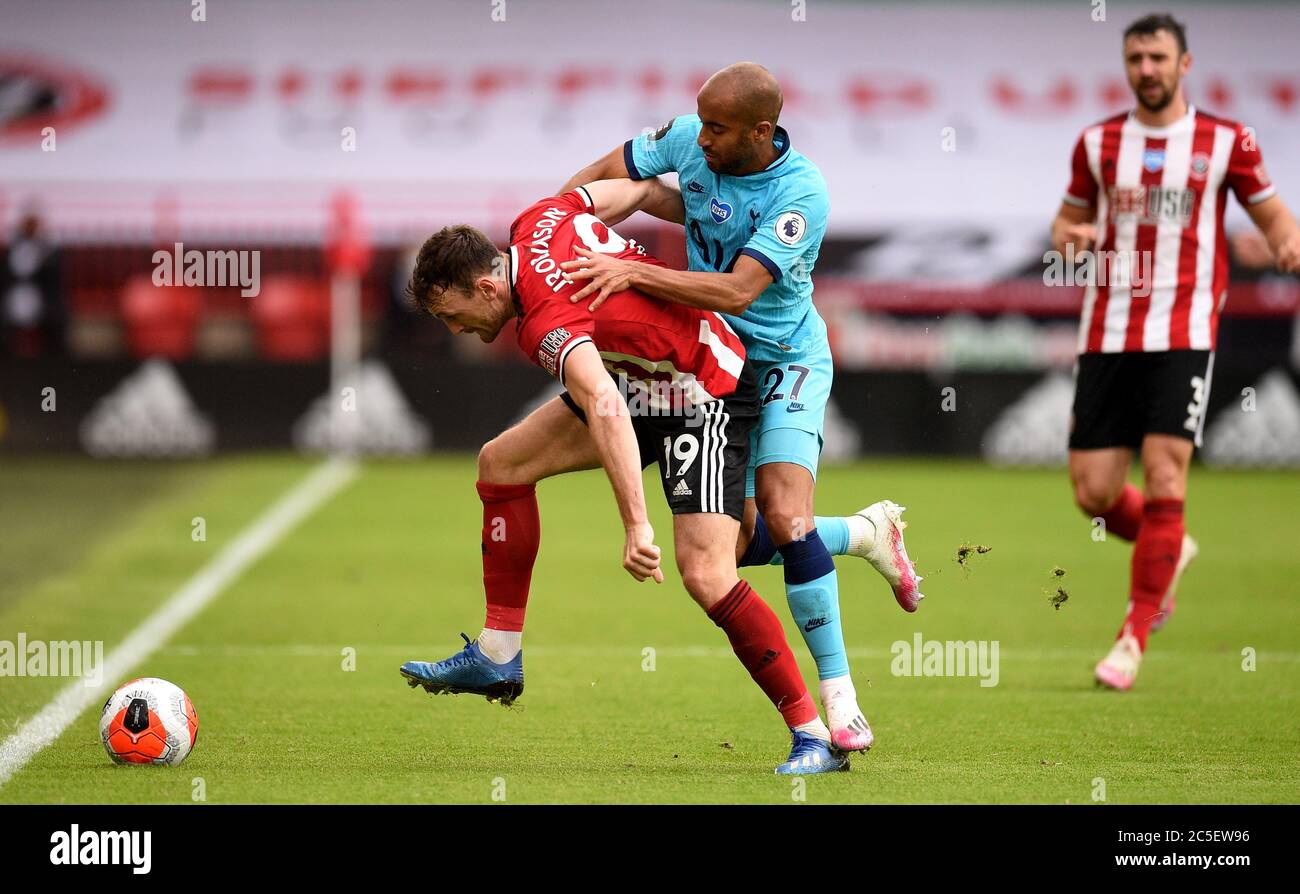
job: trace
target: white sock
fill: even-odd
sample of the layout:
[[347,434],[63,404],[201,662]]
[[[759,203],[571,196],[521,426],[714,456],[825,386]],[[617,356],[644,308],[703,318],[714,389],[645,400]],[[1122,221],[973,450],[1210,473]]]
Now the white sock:
[[497,630],[485,627],[480,634],[477,641],[480,649],[487,658],[497,664],[503,664],[512,660],[521,650],[522,632]]
[[856,691],[850,675],[846,675],[820,680],[819,693],[821,702],[824,707],[830,702],[846,699],[856,704]]
[[861,515],[853,515],[845,517],[849,532],[848,554],[853,555],[861,555],[870,551],[874,546],[876,531],[874,523]]
[[811,735],[823,741],[827,742],[831,742],[830,732],[820,716],[816,716],[813,720],[795,727],[795,730]]

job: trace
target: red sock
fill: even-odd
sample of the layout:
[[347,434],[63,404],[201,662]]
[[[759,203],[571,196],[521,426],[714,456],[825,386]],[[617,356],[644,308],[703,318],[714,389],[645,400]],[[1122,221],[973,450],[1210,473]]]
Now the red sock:
[[818,716],[816,706],[806,688],[777,616],[746,582],[741,579],[726,595],[708,611],[709,618],[726,633],[737,657],[750,675],[781,713],[787,725],[793,727],[812,721]]
[[1127,631],[1134,635],[1144,650],[1150,626],[1160,611],[1160,604],[1173,579],[1184,537],[1184,502],[1180,500],[1148,500],[1145,504],[1143,516],[1132,559],[1130,602],[1129,612],[1120,635]]
[[1107,531],[1123,539],[1131,542],[1137,539],[1143,518],[1144,500],[1142,492],[1132,484],[1126,484],[1117,501],[1100,516],[1105,522]]
[[534,485],[503,485],[479,481],[476,486],[484,509],[482,537],[483,574],[487,608],[485,626],[492,629],[522,632],[532,571],[540,542],[540,523]]

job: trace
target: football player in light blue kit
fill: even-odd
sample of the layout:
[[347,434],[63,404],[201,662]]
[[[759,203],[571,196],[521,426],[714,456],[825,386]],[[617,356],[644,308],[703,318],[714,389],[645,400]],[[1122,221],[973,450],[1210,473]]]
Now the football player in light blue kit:
[[697,115],[679,116],[654,133],[635,138],[576,174],[564,190],[585,182],[622,177],[642,179],[673,171],[679,175],[690,270],[684,271],[631,263],[580,249],[581,258],[562,265],[571,278],[591,280],[574,298],[597,305],[609,295],[631,287],[670,301],[722,312],[745,344],[760,380],[761,420],[754,433],[748,474],[746,515],[737,547],[738,565],[784,563],[788,604],[816,662],[833,746],[844,751],[866,751],[873,735],[856,701],[840,625],[837,580],[831,556],[848,554],[866,557],[888,580],[900,605],[913,612],[922,596],[902,539],[901,507],[884,500],[846,518],[813,517],[813,493],[833,372],[826,327],[813,304],[811,275],[825,230],[829,204],[825,181],[816,165],[792,148],[788,133],[776,124],[782,102],[778,83],[764,68],[752,63],[736,63],[711,76],[697,95]]

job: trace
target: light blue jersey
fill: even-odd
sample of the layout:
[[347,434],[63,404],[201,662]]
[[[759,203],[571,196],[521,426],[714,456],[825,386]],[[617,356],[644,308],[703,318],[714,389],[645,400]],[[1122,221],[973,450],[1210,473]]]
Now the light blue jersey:
[[[727,318],[744,343],[760,384],[760,420],[751,432],[751,447],[746,477],[746,497],[755,497],[758,468],[772,464],[794,464],[807,469],[815,481],[823,440],[824,419],[834,374],[825,325],[812,303],[812,275],[826,227],[829,204],[826,183],[817,167],[794,149],[784,128],[777,127],[773,141],[780,154],[765,170],[741,176],[717,174],[710,170],[696,141],[702,126],[697,114],[675,118],[657,132],[628,141],[623,155],[629,175],[636,179],[677,171],[685,207],[689,269],[696,271],[731,271],[742,254],[759,261],[774,279],[742,315]],[[838,586],[834,566],[817,529],[789,542],[772,544],[784,559],[787,601],[824,681],[845,678],[850,674],[839,615]]]
[[742,253],[762,263],[774,280],[741,316],[727,318],[746,344],[748,354],[757,366],[827,353],[826,327],[812,304],[812,271],[819,253],[829,207],[827,187],[818,167],[793,148],[786,130],[777,126],[773,142],[781,153],[765,170],[742,176],[718,174],[710,170],[696,141],[702,125],[698,115],[679,116],[655,133],[644,134],[625,143],[625,164],[633,180],[676,171],[685,205],[689,269],[699,271],[730,271]]

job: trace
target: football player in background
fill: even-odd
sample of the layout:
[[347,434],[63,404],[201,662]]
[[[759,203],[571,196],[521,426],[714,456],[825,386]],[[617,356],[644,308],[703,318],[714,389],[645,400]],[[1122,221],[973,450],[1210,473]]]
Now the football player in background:
[[[1266,239],[1280,270],[1300,272],[1300,228],[1269,180],[1252,130],[1192,106],[1184,96],[1183,79],[1192,63],[1183,26],[1169,15],[1151,15],[1134,22],[1124,33],[1124,63],[1137,106],[1085,129],[1074,147],[1072,179],[1052,228],[1053,248],[1064,255],[1095,249],[1094,281],[1086,287],[1079,337],[1069,463],[1076,504],[1089,516],[1104,519],[1106,531],[1134,544],[1126,615],[1111,651],[1095,668],[1096,681],[1117,691],[1132,688],[1151,632],[1160,629],[1174,610],[1177,581],[1199,548],[1185,532],[1184,515],[1188,469],[1194,447],[1200,445],[1211,378],[1219,313],[1226,298],[1228,261],[1223,218],[1230,189]],[[1144,489],[1126,483],[1134,456],[1141,458]]]

